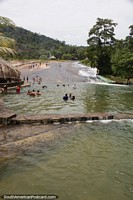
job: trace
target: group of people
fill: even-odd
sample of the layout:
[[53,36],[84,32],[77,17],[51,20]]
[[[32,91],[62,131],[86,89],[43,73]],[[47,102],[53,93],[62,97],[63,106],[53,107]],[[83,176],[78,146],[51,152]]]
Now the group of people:
[[30,71],[31,69],[36,68],[40,66],[41,66],[41,62],[37,63],[39,62],[35,63],[31,63],[29,66]]
[[40,90],[36,90],[38,91],[32,90],[33,91],[28,90],[27,95],[33,96],[37,96],[42,94],[41,93]]
[[69,99],[74,101],[75,100],[75,96],[70,93],[68,97],[68,94],[66,94],[63,96],[63,100],[66,101]]
[[[69,99],[74,101],[75,100],[75,96],[70,93],[68,97],[68,94],[66,94],[63,96],[63,100],[66,101]],[[76,89],[77,88],[75,83],[73,86],[73,89]],[[63,86],[65,86],[64,84]],[[69,85],[68,84],[68,86],[69,86]]]
[[33,85],[36,81],[39,85],[40,84],[42,83],[42,77],[39,77],[38,75],[34,77],[33,78]]
[[[37,75],[34,77],[33,77],[32,81],[33,79],[33,84],[37,82],[39,84],[43,83],[42,82],[42,77],[41,77]],[[23,80],[23,81],[28,83],[29,81],[29,77],[27,76],[25,77],[24,75]]]

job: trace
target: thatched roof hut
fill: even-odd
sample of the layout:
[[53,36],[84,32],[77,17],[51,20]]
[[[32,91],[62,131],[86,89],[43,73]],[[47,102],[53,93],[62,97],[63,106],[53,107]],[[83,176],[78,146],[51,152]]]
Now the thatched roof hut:
[[0,59],[0,77],[1,81],[2,79],[6,80],[10,79],[11,80],[16,80],[20,78],[20,73],[21,75],[20,71],[12,67],[8,64],[7,63],[7,62],[2,59]]

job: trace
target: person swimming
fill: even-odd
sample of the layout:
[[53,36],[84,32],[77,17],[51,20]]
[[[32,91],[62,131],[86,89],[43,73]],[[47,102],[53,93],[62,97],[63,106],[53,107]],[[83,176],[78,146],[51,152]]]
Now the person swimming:
[[75,101],[73,100],[75,100],[75,96],[73,95],[71,98],[71,100]]
[[43,88],[43,89],[48,87],[45,85],[41,87]]
[[29,89],[27,92],[27,95],[30,95],[31,91]]
[[72,95],[70,92],[69,97],[71,100]]
[[30,94],[30,96],[36,96],[36,93],[34,89]]
[[66,101],[68,100],[68,95],[66,93],[64,97],[63,95],[63,100]]
[[37,89],[36,95],[41,95],[41,92],[38,90]]
[[74,84],[73,87],[73,89],[76,89],[76,84]]

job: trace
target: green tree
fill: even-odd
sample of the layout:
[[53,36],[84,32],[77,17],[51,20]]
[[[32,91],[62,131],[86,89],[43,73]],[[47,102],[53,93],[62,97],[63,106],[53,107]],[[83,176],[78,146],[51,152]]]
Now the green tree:
[[[10,38],[6,37],[0,32],[0,56],[4,56],[5,55],[10,54],[14,55],[15,53],[14,47],[15,43],[15,40],[14,40]],[[3,17],[0,16],[0,28],[1,28],[5,26],[15,26],[14,22],[11,20],[7,18]]]
[[118,40],[115,45],[114,49],[114,53],[112,57],[112,67],[114,75],[121,76],[121,77],[129,79],[129,78],[133,78],[133,25],[129,27],[130,31],[129,32],[129,36],[127,36],[125,40]]
[[114,31],[117,24],[118,23],[114,23],[111,19],[105,19],[97,18],[97,22],[96,23],[89,32],[89,39],[87,40],[88,46],[89,44],[88,53],[92,56],[89,56],[89,58],[91,57],[90,62],[91,60],[92,66],[93,66],[97,67],[100,71],[100,74],[111,74],[112,70],[111,67],[111,63],[112,45],[113,47],[115,40],[116,42]]
[[129,32],[129,36],[126,37],[126,41],[125,41],[130,51],[133,51],[133,25],[132,25],[130,26],[129,27],[130,31]]
[[113,55],[112,60],[113,71],[115,75],[120,76],[124,78],[132,78],[133,76],[133,56],[132,52],[131,52],[126,48],[122,49],[117,50],[117,52]]

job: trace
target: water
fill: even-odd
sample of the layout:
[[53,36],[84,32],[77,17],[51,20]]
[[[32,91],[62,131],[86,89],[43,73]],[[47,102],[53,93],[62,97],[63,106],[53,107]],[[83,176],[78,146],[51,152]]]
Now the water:
[[[119,112],[125,112],[130,113],[133,109],[133,103],[132,99],[133,93],[133,88],[125,86],[125,87],[120,86],[108,85],[91,84],[85,83],[76,83],[77,89],[73,90],[73,83],[67,84],[64,88],[61,83],[59,87],[55,84],[47,83],[47,88],[41,90],[41,85],[36,84],[31,86],[31,90],[33,89],[37,90],[39,88],[43,95],[33,98],[26,94],[28,89],[26,88],[22,89],[20,95],[12,94],[8,95],[4,97],[4,102],[18,114],[47,114],[45,113],[53,114],[57,114],[78,113],[101,112],[110,112],[114,113]],[[65,93],[75,95],[76,99],[75,101],[69,100],[68,102],[64,102],[62,98]]]
[[[84,123],[76,123],[61,125],[54,125],[48,126],[42,125],[10,127],[8,130],[8,140],[11,144],[1,149],[7,153],[0,158],[0,194],[53,194],[58,195],[61,200],[107,200],[133,200],[133,120],[125,120],[113,121],[104,121]],[[76,82],[77,90],[72,89],[73,82],[65,83],[65,87],[60,83],[58,88],[56,83],[47,83],[47,89],[43,89],[37,84],[32,87],[41,89],[42,95],[39,97],[32,98],[26,95],[27,88],[23,89],[20,95],[12,94],[4,96],[4,100],[8,106],[14,109],[17,113],[22,114],[27,113],[31,114],[60,113],[77,113],[100,112],[110,112],[114,113],[119,112],[132,113],[133,107],[132,95],[133,91],[133,87],[126,87],[108,85],[94,84],[89,84],[85,82]],[[72,92],[77,97],[74,102],[69,100],[66,104],[62,99],[63,94]],[[19,143],[16,143],[16,138],[19,139]]]

